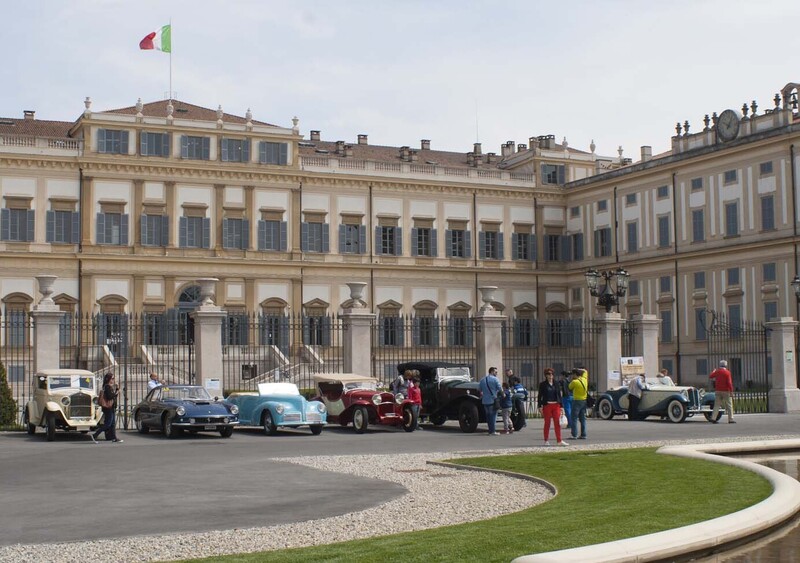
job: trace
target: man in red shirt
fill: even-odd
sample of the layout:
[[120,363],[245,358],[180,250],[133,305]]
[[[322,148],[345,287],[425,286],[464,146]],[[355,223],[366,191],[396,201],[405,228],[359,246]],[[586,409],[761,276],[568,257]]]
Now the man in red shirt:
[[724,404],[729,423],[735,423],[733,416],[733,386],[731,373],[727,368],[727,361],[721,360],[719,363],[719,367],[710,374],[710,379],[714,380],[715,386],[715,400],[712,415],[711,422],[716,423],[721,404]]

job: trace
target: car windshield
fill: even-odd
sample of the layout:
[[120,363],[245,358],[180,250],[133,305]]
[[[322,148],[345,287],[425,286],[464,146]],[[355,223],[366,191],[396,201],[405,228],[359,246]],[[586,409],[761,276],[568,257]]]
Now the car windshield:
[[50,390],[66,388],[78,388],[90,390],[94,390],[94,378],[85,376],[73,375],[67,375],[63,376],[52,376],[48,378]]
[[347,390],[363,389],[368,390],[377,390],[377,382],[369,380],[368,381],[348,382],[344,384],[344,389]]
[[258,385],[259,395],[300,395],[297,385],[290,383],[275,382],[277,383],[262,383]]
[[210,396],[204,387],[162,387],[161,392],[161,400],[210,400]]

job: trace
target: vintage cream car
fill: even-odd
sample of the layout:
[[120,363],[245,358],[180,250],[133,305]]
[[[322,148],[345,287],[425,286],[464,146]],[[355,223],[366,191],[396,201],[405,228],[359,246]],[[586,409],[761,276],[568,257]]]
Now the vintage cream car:
[[48,441],[54,441],[57,428],[66,431],[79,431],[85,433],[96,428],[102,417],[102,411],[97,402],[97,395],[101,384],[92,372],[76,369],[53,369],[40,371],[35,378],[35,388],[31,400],[27,403],[24,414],[24,421],[28,434],[34,434],[37,427],[44,427]]

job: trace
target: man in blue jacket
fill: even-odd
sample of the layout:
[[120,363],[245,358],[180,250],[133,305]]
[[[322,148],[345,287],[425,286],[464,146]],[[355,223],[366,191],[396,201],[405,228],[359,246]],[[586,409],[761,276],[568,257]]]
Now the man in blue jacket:
[[497,435],[496,428],[497,407],[495,405],[495,399],[499,399],[502,389],[501,385],[497,376],[497,367],[490,367],[487,375],[482,378],[479,384],[479,388],[481,393],[481,400],[485,413],[489,431],[489,435]]

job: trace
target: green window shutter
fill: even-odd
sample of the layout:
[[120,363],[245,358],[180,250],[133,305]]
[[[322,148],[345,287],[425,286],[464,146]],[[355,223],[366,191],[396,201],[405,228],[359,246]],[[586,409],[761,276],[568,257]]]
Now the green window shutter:
[[46,242],[51,243],[55,241],[55,211],[46,211]]
[[278,163],[281,165],[288,165],[288,143],[280,143],[280,151]]

